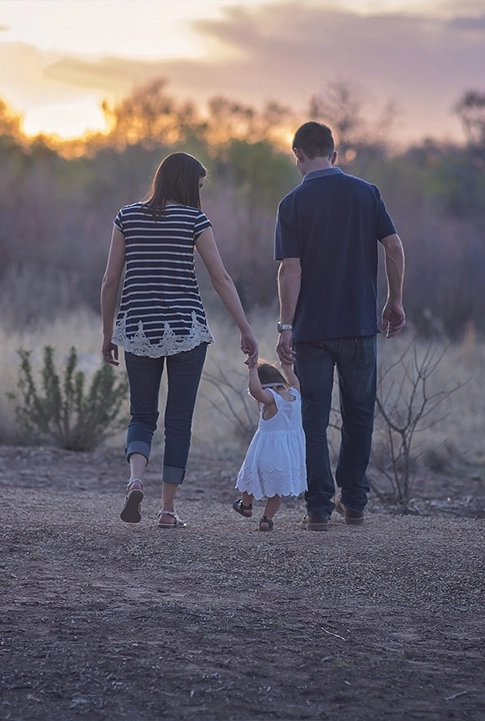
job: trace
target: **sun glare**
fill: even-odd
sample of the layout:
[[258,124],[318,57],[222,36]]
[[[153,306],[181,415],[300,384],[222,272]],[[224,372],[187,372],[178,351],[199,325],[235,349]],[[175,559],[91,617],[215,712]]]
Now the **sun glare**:
[[[446,7],[455,7],[457,0],[281,0],[79,0],[0,0],[0,99],[5,101],[14,114],[21,116],[24,132],[28,135],[47,134],[67,139],[82,137],[90,131],[107,131],[106,120],[101,109],[101,101],[128,95],[134,88],[157,76],[169,80],[169,93],[199,102],[220,95],[251,103],[261,103],[270,98],[286,104],[304,103],[303,88],[308,87],[308,97],[334,75],[345,78],[350,63],[352,76],[362,77],[381,94],[410,108],[407,124],[410,137],[416,133],[412,127],[415,90],[427,82],[427,76],[414,78],[409,68],[401,73],[404,82],[394,82],[384,53],[382,63],[377,56],[389,42],[385,29],[392,13],[413,14],[433,13],[442,20]],[[299,42],[286,18],[293,11],[297,19],[299,6],[303,15],[314,6],[356,15],[350,27],[350,38],[356,36],[355,47],[369,56],[361,69],[349,60],[348,52],[334,60],[335,66],[322,61],[322,73],[317,62],[301,66],[299,81],[284,87],[275,82],[279,94],[273,92],[273,81],[282,77],[278,63],[286,60],[285,48],[297,48]],[[483,53],[475,48],[472,62],[464,57],[468,49],[460,33],[461,43],[456,59],[446,72],[455,74],[447,83],[479,85]],[[450,101],[437,87],[436,94],[444,111],[422,102],[414,116],[417,127],[428,121],[433,113],[443,112],[442,128],[450,128]],[[277,18],[281,8],[282,35],[267,43],[264,22]],[[388,14],[373,26],[372,53],[368,49],[368,21],[360,16],[381,13]],[[436,51],[417,41],[424,57],[447,58],[437,42]],[[324,43],[318,39],[307,47],[317,56]],[[464,7],[483,4],[484,0],[460,0]],[[441,64],[429,62],[429,78]],[[234,65],[237,76],[230,77],[225,65]],[[405,41],[399,48],[400,57],[405,58],[407,45]],[[287,56],[295,59],[295,73],[298,69],[298,55],[291,51]],[[356,27],[366,25],[361,37]],[[307,49],[305,33],[302,48]],[[405,70],[408,63],[399,63]]]
[[57,136],[62,139],[68,139],[80,137],[89,131],[106,131],[106,120],[100,107],[95,105],[91,99],[66,103],[57,103],[36,107],[28,111],[25,115],[23,125],[24,132],[29,136],[34,136],[41,133]]

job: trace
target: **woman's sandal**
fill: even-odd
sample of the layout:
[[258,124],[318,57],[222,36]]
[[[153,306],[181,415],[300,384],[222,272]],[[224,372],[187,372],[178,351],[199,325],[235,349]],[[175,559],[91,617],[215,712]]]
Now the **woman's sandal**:
[[[187,524],[179,518],[179,516],[175,512],[163,510],[159,512],[158,519],[157,527],[164,529],[185,528]],[[174,519],[172,522],[167,523],[160,520],[162,516],[168,516]]]
[[245,506],[241,498],[233,503],[232,507],[236,512],[244,517],[249,518],[252,516],[252,508],[253,508],[252,504]]
[[120,515],[121,520],[127,523],[139,523],[141,520],[141,514],[140,510],[142,501],[144,496],[143,489],[143,483],[138,479],[134,479],[127,484],[127,494],[125,498],[125,503]]
[[260,519],[259,526],[259,531],[263,531],[267,532],[272,531],[274,527],[274,523],[272,519],[268,519],[265,515]]

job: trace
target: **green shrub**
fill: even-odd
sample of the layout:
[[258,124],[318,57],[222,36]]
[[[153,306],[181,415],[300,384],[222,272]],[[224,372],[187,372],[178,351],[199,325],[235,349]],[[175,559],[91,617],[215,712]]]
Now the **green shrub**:
[[[50,346],[44,346],[44,363],[41,373],[41,390],[39,390],[34,379],[31,360],[32,351],[21,349],[17,351],[20,360],[19,375],[17,385],[21,399],[15,410],[18,423],[30,439],[37,441],[51,442],[65,449],[80,451],[92,450],[107,438],[119,431],[127,422],[127,418],[119,418],[122,405],[127,395],[128,385],[125,379],[117,380],[112,366],[104,365],[94,373],[89,391],[85,392],[86,380],[85,373],[77,368],[78,359],[76,349],[71,347],[61,379],[54,363],[54,349]],[[16,399],[18,395],[11,393],[9,397]]]

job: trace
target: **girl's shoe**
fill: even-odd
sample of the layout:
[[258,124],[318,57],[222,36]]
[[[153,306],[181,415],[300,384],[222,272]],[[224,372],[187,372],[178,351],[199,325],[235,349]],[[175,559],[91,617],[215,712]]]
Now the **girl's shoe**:
[[272,531],[274,527],[274,523],[272,519],[268,519],[265,515],[260,519],[259,526],[259,531],[262,531],[267,532]]
[[[161,510],[159,513],[157,527],[165,529],[184,528],[187,526],[186,522],[182,521],[176,513],[171,511]],[[161,519],[162,516],[170,516],[173,520],[169,522],[162,522]]]
[[238,499],[240,500],[235,501],[232,506],[235,511],[239,514],[249,519],[252,515],[252,508],[253,508],[252,504],[245,506],[243,503],[242,499]]
[[144,496],[142,482],[138,479],[134,479],[127,484],[127,494],[125,498],[125,503],[120,515],[121,520],[127,523],[137,523],[141,521],[141,502]]

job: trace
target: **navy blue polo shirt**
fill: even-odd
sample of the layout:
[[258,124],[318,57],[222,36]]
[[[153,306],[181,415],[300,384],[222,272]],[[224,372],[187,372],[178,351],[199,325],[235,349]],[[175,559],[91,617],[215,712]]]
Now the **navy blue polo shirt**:
[[299,258],[301,263],[301,287],[293,323],[293,342],[308,342],[335,338],[373,335],[379,332],[377,320],[377,288],[378,242],[396,231],[377,187],[359,178],[345,174],[338,166],[306,173],[301,184],[281,201],[278,210],[274,259]]

